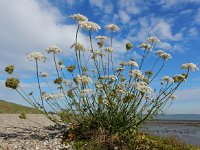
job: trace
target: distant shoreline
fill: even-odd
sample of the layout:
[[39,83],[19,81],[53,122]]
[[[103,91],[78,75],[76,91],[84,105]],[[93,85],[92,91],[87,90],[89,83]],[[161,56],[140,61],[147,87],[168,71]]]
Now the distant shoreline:
[[156,120],[152,120],[146,123],[155,124],[178,124],[185,125],[196,126],[200,126],[200,120],[170,120],[158,119],[154,119]]

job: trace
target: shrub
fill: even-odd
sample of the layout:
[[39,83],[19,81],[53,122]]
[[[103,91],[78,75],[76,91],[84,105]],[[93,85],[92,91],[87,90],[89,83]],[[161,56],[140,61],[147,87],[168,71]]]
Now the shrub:
[[[125,55],[121,57],[121,64],[117,67],[114,58],[114,53],[118,50],[113,48],[113,37],[120,29],[117,25],[111,24],[107,25],[106,30],[112,34],[110,38],[100,35],[96,37],[96,43],[99,49],[94,48],[93,33],[101,29],[99,25],[88,20],[85,16],[79,14],[75,14],[70,17],[75,20],[78,25],[75,37],[75,42],[71,47],[75,51],[76,64],[72,64],[66,67],[64,65],[64,61],[58,61],[56,56],[62,52],[61,48],[55,46],[51,46],[46,49],[47,53],[53,56],[55,71],[57,75],[53,81],[59,92],[49,94],[49,90],[41,86],[41,78],[48,78],[48,74],[44,72],[39,73],[39,66],[40,62],[45,62],[46,58],[42,52],[33,52],[27,55],[27,59],[35,62],[36,74],[37,84],[38,82],[39,97],[33,93],[28,94],[20,87],[18,79],[13,78],[12,80],[17,82],[14,86],[9,84],[11,79],[6,82],[6,86],[14,89],[28,102],[34,107],[44,111],[48,118],[58,124],[69,121],[81,131],[82,138],[87,138],[88,133],[101,130],[105,133],[105,138],[110,139],[113,137],[122,137],[125,139],[131,139],[132,136],[137,134],[139,128],[146,120],[150,119],[162,111],[163,107],[170,101],[176,99],[174,93],[188,77],[191,71],[197,71],[198,67],[192,63],[183,64],[181,68],[186,70],[183,73],[172,76],[164,76],[161,80],[161,87],[152,87],[152,84],[156,78],[158,78],[167,61],[173,57],[162,50],[153,51],[159,41],[158,37],[151,36],[146,41],[141,43],[138,47],[144,51],[140,62],[128,57],[134,49],[133,43],[127,42],[124,46]],[[88,34],[90,48],[87,48],[79,41],[78,36],[81,29]],[[51,111],[58,112],[63,111],[59,114],[61,120],[48,114],[45,105],[52,109]],[[152,64],[146,61],[149,56],[150,52],[154,52],[156,57]],[[62,109],[70,110],[71,117]],[[14,67],[12,67],[12,70],[7,73],[12,74]],[[71,136],[72,140],[75,137]]]

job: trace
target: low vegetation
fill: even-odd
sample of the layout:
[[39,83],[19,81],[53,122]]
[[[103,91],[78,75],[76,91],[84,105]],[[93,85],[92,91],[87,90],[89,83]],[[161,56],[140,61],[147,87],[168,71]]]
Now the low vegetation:
[[65,135],[63,142],[66,143],[73,145],[73,148],[79,150],[197,150],[200,148],[187,144],[185,144],[178,140],[174,137],[162,137],[147,135],[149,134],[138,133],[130,137],[130,135],[129,134],[127,138],[127,134],[123,136],[121,135],[112,135],[108,136],[108,134],[106,134],[104,130],[100,129],[97,132],[96,130],[92,131],[84,132],[80,130],[82,129],[78,127],[74,127],[68,131]]
[[37,109],[25,106],[19,105],[14,103],[3,101],[5,100],[0,100],[0,114],[10,113],[11,114],[19,114],[23,112],[29,114],[41,114],[42,112]]

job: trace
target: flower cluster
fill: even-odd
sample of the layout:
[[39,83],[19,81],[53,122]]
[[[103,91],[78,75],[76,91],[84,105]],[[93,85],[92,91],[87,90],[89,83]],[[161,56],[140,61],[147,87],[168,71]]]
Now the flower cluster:
[[76,82],[79,84],[85,84],[92,83],[93,82],[91,78],[87,76],[81,75],[83,76],[78,75],[76,79]]
[[49,76],[48,73],[44,72],[42,72],[38,75],[41,77],[45,78]]
[[104,79],[108,79],[112,82],[113,82],[119,79],[114,75],[110,75],[108,76],[103,77]]
[[10,66],[6,66],[5,70],[8,74],[12,74],[14,70],[14,66],[12,65],[8,65]]
[[83,15],[82,15],[78,13],[79,14],[74,14],[70,16],[71,18],[78,22],[81,22],[88,21],[88,18]]
[[174,82],[174,79],[168,76],[164,76],[162,79],[163,81],[169,83],[170,82]]
[[89,31],[97,31],[101,29],[101,27],[96,23],[89,21],[83,21],[85,22],[80,22],[80,27]]
[[154,53],[164,60],[167,60],[172,58],[172,56],[171,55],[167,53],[162,50],[159,50]]
[[151,44],[147,43],[141,43],[139,47],[140,48],[144,48],[146,50],[150,50],[152,48]]
[[172,56],[170,54],[166,53],[162,53],[160,56],[160,58],[164,59],[162,60],[167,60],[172,58]]
[[158,50],[154,53],[159,56],[164,53],[166,53],[162,50]]
[[58,69],[62,69],[66,67],[63,65],[58,65],[57,67]]
[[51,46],[47,48],[46,49],[47,53],[50,53],[57,54],[62,52],[62,49],[54,45],[52,46]]
[[153,44],[154,43],[159,43],[160,41],[157,37],[153,36],[152,36],[148,38],[148,42],[149,42]]
[[68,70],[66,71],[73,72],[76,67],[75,65],[71,65],[66,68]]
[[105,27],[107,28],[105,29],[110,30],[114,32],[119,31],[119,27],[117,25],[113,24],[110,24]]
[[142,70],[130,70],[129,72],[129,76],[131,76],[135,78],[138,77],[139,79],[143,79],[144,77],[144,76],[141,71]]
[[128,51],[132,49],[133,48],[133,44],[132,44],[129,42],[127,42],[126,45],[126,50]]
[[55,79],[54,82],[56,84],[61,84],[63,79],[62,77],[59,77]]
[[101,57],[103,57],[105,55],[102,51],[96,50],[94,50],[92,51],[95,56],[97,55]]
[[73,44],[72,44],[70,48],[73,48],[77,51],[81,51],[85,52],[86,50],[86,49],[83,44],[79,43],[75,43]]
[[182,64],[181,67],[181,69],[187,69],[193,71],[198,71],[199,69],[196,64],[192,63],[185,63],[187,64]]
[[186,81],[186,79],[184,75],[179,74],[175,76],[174,75],[173,79],[175,83],[180,82]]
[[43,53],[39,52],[32,52],[27,55],[27,59],[30,61],[35,60],[43,62],[45,62],[46,58]]
[[134,83],[133,86],[135,89],[143,93],[150,94],[152,94],[154,92],[153,89],[149,86],[148,85],[146,82],[136,82],[138,83]]
[[55,100],[64,98],[64,94],[63,93],[49,94],[48,94],[44,92],[42,94],[42,99],[45,100]]
[[128,64],[129,66],[138,67],[138,65],[136,61],[132,60],[128,62]]
[[5,83],[5,86],[9,88],[16,89],[17,89],[17,88],[19,85],[20,81],[16,78],[8,78]]
[[101,40],[104,41],[109,39],[105,36],[100,35],[95,37],[97,40]]
[[115,51],[114,50],[112,47],[105,47],[104,50],[111,53]]

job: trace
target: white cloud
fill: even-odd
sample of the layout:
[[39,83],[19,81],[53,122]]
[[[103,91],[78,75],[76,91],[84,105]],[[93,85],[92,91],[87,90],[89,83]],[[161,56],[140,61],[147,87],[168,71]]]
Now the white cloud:
[[92,5],[96,5],[98,7],[102,9],[103,7],[104,0],[89,0],[89,1]]
[[185,15],[183,16],[188,15],[189,15],[194,11],[191,9],[187,9],[182,11],[181,10],[180,15]]
[[198,9],[195,16],[194,17],[194,22],[198,24],[199,26],[200,24],[200,9]]
[[[90,5],[92,6],[96,6],[97,7],[106,14],[111,14],[113,11],[114,7],[112,3],[107,0],[89,0]],[[98,14],[96,10],[94,12]]]
[[[70,49],[71,44],[74,43],[75,37],[76,25],[63,24],[63,17],[57,9],[45,0],[28,0],[19,0],[17,1],[8,0],[4,1],[0,1],[0,7],[1,11],[0,16],[1,25],[0,32],[0,43],[1,47],[0,72],[1,76],[0,79],[5,78],[5,74],[3,68],[7,65],[11,64],[15,65],[16,70],[14,75],[20,79],[26,79],[21,82],[23,83],[28,78],[32,83],[35,75],[35,63],[27,61],[26,58],[27,53],[34,51],[41,51],[46,54],[45,49],[50,45],[55,44],[62,48],[64,53],[61,55],[67,57],[68,64],[73,59],[74,53],[72,49]],[[15,91],[5,88],[3,80],[0,83],[0,99],[3,99],[22,104],[24,102],[21,97],[17,95]],[[50,75],[54,75],[55,71],[53,65],[52,56],[48,56],[46,63],[40,63],[40,71],[44,71],[49,73]],[[88,38],[86,38],[81,32],[79,35],[79,41],[83,43],[87,43]]]
[[131,18],[130,17],[125,11],[121,10],[119,12],[119,16],[122,22],[124,23],[128,23],[129,22]]
[[152,23],[151,29],[152,27],[151,33],[154,34],[158,35],[161,39],[175,41],[181,40],[182,38],[182,34],[180,33],[173,34],[171,28],[172,28],[170,23],[169,23],[163,19],[157,18],[153,18]]
[[63,0],[68,4],[73,5],[75,2],[75,0]]
[[172,49],[172,45],[170,43],[164,42],[162,42],[158,44],[158,47],[164,50],[171,50]]
[[195,89],[179,90],[174,94],[178,97],[177,98],[173,103],[171,106],[166,112],[170,114],[200,114],[199,104],[200,97],[199,92],[200,94],[200,88],[193,88]]
[[122,0],[119,0],[118,5],[120,7],[120,11],[122,9],[127,11],[127,13],[132,14],[136,15],[134,14],[140,14],[142,10],[143,9],[145,8],[140,6],[144,6],[145,5],[140,5],[142,2],[139,0],[133,0],[135,1],[131,0],[124,0],[126,1]]
[[158,48],[160,48],[164,50],[165,51],[175,52],[184,53],[185,51],[185,49],[179,44],[175,44],[173,45],[167,42],[162,42],[158,44]]
[[168,9],[172,9],[170,8],[174,7],[178,5],[181,6],[182,4],[195,3],[200,3],[200,1],[198,0],[160,0],[158,4],[159,4],[163,7],[161,8]]
[[[133,37],[133,40],[140,41],[138,42],[144,41],[150,36],[157,36],[160,40],[161,38],[161,42],[168,41],[180,41],[182,38],[182,32],[173,33],[172,30],[172,26],[173,24],[169,22],[168,21],[161,18],[152,16],[147,16],[149,17],[142,17],[138,19],[139,27],[139,28],[136,33],[132,33],[137,36]],[[167,44],[163,45],[161,46],[167,46],[165,45]],[[169,48],[169,45],[168,46]]]
[[197,28],[193,27],[188,30],[190,31],[188,31],[190,36],[193,37],[197,37],[198,35],[198,33]]
[[[31,51],[43,51],[45,54],[45,48],[50,45],[55,44],[59,46],[63,49],[63,56],[73,56],[73,51],[69,47],[74,41],[76,26],[74,25],[70,25],[62,24],[63,17],[56,8],[51,5],[45,0],[38,1],[34,0],[26,1],[28,0],[20,0],[16,1],[8,0],[6,1],[0,1],[0,7],[1,11],[0,15],[1,25],[0,32],[0,36],[1,52],[2,50],[0,63],[2,68],[8,64],[14,64],[20,71],[22,76],[24,70],[33,70],[33,62],[28,62],[25,58],[27,53]],[[86,40],[84,34],[79,34],[80,41],[85,42]],[[45,65],[44,69],[51,70],[51,65]],[[51,63],[48,60],[47,63]]]
[[176,94],[178,98],[177,100],[182,101],[192,101],[190,102],[195,101],[200,99],[200,93],[199,95],[200,91],[200,88],[196,88],[194,89],[180,90],[176,92]]
[[104,6],[104,10],[106,14],[111,14],[112,13],[114,8],[112,7],[114,7],[113,4],[109,3],[105,5]]

